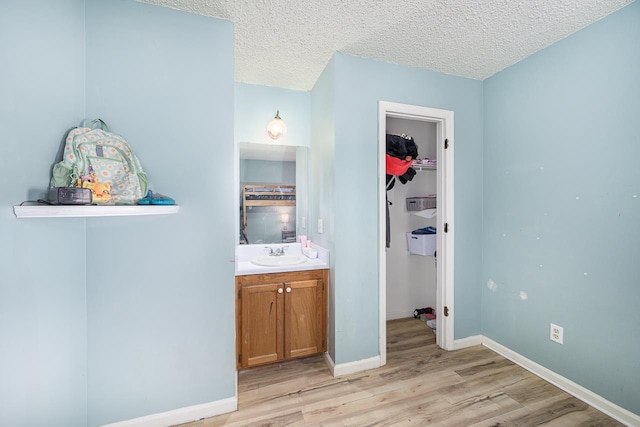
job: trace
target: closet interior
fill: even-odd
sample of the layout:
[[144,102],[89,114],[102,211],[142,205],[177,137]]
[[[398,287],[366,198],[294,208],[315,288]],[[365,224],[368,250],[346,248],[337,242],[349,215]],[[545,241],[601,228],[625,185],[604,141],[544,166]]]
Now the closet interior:
[[[435,318],[436,306],[436,264],[437,260],[436,245],[437,234],[436,221],[438,200],[437,189],[437,124],[433,122],[403,118],[387,117],[386,122],[387,141],[391,141],[389,135],[395,136],[391,144],[398,144],[398,136],[412,139],[417,149],[417,160],[410,148],[408,153],[413,155],[407,174],[389,176],[400,172],[388,163],[400,158],[399,153],[387,144],[387,199],[388,209],[386,263],[387,320],[420,316],[422,309],[433,308],[433,315],[423,315],[422,319],[431,327],[435,329],[437,322]],[[389,159],[390,151],[396,159]]]

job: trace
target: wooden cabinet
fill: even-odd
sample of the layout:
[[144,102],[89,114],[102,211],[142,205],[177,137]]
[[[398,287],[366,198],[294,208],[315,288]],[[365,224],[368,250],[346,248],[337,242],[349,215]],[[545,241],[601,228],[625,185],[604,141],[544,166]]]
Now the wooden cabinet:
[[327,306],[328,270],[311,270],[295,272],[236,276],[236,338],[237,368],[243,368],[326,352],[327,344]]

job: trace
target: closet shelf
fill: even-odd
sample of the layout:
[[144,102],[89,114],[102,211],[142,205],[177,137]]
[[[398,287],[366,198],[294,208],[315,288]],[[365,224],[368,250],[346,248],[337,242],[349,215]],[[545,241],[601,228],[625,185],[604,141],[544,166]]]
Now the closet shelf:
[[412,167],[416,172],[428,171],[437,170],[437,166],[436,165],[418,164],[412,164],[411,168]]
[[154,215],[174,214],[179,211],[179,205],[124,205],[112,206],[80,205],[20,205],[12,207],[17,218],[44,218],[67,217],[96,217],[119,216]]
[[427,209],[419,211],[411,211],[411,214],[421,217],[426,218],[434,218],[436,215],[436,208],[432,208],[434,209]]

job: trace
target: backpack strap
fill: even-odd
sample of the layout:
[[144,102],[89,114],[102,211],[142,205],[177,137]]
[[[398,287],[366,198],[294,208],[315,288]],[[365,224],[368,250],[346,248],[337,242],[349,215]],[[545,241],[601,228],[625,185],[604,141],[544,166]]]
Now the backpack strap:
[[87,127],[93,129],[99,124],[101,129],[104,131],[108,132],[109,128],[107,124],[101,119],[97,118],[92,120],[86,119],[82,120],[81,124],[80,122],[80,127]]

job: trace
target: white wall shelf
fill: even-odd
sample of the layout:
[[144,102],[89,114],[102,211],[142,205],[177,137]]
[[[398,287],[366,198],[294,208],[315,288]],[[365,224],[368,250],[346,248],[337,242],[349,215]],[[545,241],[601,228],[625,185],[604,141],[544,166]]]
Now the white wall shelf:
[[17,218],[44,218],[67,217],[96,217],[119,216],[152,215],[159,215],[174,214],[179,211],[179,205],[126,205],[112,206],[80,205],[20,205],[12,207]]
[[437,166],[436,165],[418,164],[412,164],[412,168],[417,172],[428,171],[433,171],[437,170]]
[[425,218],[434,218],[436,215],[436,208],[432,208],[434,209],[427,209],[419,211],[411,211],[410,213],[417,216]]

